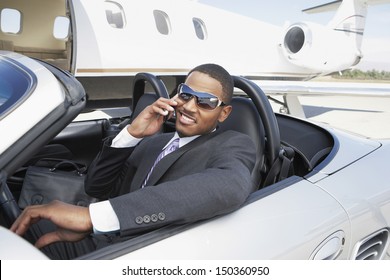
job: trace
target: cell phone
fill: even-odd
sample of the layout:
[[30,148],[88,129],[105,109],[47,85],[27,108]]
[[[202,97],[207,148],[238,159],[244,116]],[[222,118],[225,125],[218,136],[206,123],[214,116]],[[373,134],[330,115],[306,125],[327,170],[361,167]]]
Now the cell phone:
[[[168,114],[164,116],[163,122],[165,123],[166,122],[173,117],[175,117],[175,111],[171,112],[173,113],[168,112]],[[171,106],[174,107],[176,106]],[[166,111],[165,109],[164,111]]]

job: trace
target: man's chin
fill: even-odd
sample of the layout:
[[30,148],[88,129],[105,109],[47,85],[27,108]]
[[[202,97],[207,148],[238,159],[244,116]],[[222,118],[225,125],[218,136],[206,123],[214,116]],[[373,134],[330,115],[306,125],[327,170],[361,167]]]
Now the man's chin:
[[208,134],[214,131],[216,129],[213,129],[209,131],[200,131],[190,130],[186,129],[176,128],[176,132],[178,133],[179,137],[189,137],[197,135],[203,135]]
[[199,135],[201,133],[194,128],[196,128],[195,125],[184,125],[176,123],[176,130],[179,136],[182,137],[190,137],[195,135]]
[[194,135],[196,134],[194,134],[184,130],[178,129],[176,130],[179,136],[179,137],[183,138],[181,137],[190,137]]

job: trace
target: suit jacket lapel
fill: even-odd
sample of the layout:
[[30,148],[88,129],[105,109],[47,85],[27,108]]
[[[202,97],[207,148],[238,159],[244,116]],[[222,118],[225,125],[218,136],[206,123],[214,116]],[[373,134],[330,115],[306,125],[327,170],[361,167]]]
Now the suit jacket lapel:
[[162,134],[156,141],[152,141],[153,144],[148,143],[147,147],[143,153],[144,155],[141,162],[139,164],[138,169],[132,181],[130,191],[133,191],[141,187],[147,175],[154,163],[158,156],[161,152],[163,148],[173,136],[173,133],[168,133],[166,134]]
[[[147,184],[150,185],[155,185],[160,179],[175,162],[185,153],[194,147],[199,145],[205,142],[210,138],[215,136],[218,133],[216,132],[201,136],[186,145],[164,157],[156,166],[153,171],[149,179]],[[152,165],[155,162],[153,161]]]

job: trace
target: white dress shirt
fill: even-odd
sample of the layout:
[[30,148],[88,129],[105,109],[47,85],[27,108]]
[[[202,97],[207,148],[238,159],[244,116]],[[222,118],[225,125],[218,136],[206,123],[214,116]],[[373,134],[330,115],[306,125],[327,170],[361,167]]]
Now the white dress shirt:
[[[95,233],[106,233],[115,232],[120,229],[120,224],[118,218],[109,201],[109,200],[99,202],[90,204],[89,209],[91,219],[93,227]],[[129,134],[126,126],[112,141],[111,147],[116,148],[135,147],[143,138],[136,138]],[[189,143],[200,136],[198,135],[188,137],[184,137],[180,138],[176,132],[172,139],[164,146],[164,148],[171,143],[174,139],[179,138],[179,144],[179,148]]]

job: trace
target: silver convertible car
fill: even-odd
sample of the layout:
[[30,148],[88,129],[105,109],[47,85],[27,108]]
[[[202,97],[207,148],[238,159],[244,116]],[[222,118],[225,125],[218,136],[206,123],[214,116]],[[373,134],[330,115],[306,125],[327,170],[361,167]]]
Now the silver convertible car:
[[[114,245],[103,248],[84,256],[79,259],[300,259],[390,259],[390,141],[378,141],[362,138],[318,124],[286,115],[274,113],[266,96],[259,87],[249,80],[239,77],[234,77],[237,94],[232,101],[233,113],[220,129],[234,129],[250,135],[257,145],[258,167],[252,176],[260,180],[258,191],[253,192],[241,208],[228,214],[190,224],[166,226]],[[46,259],[45,255],[22,238],[7,230],[20,212],[19,200],[26,168],[42,158],[65,158],[89,164],[98,151],[103,138],[116,133],[146,104],[159,96],[169,96],[163,80],[147,73],[139,73],[133,80],[133,87],[129,86],[129,105],[104,102],[89,104],[84,84],[66,72],[41,61],[10,52],[0,51],[0,204],[0,259]],[[107,114],[103,117],[96,116],[91,112],[98,107]],[[167,122],[164,130],[174,131],[174,123]],[[176,77],[175,81],[179,83],[182,77]]]

